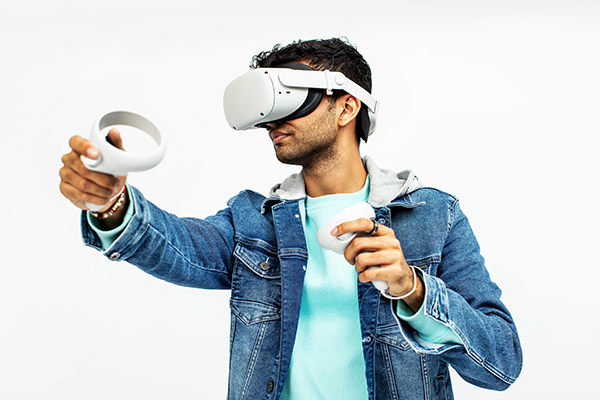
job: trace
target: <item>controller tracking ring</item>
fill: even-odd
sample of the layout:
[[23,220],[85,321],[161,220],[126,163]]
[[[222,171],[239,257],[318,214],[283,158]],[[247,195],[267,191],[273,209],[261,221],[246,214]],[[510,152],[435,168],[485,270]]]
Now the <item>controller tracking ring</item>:
[[[138,114],[127,111],[113,111],[102,116],[93,124],[89,140],[98,150],[100,154],[97,159],[93,159],[83,156],[79,157],[87,169],[116,176],[126,176],[130,172],[137,172],[147,170],[152,168],[161,162],[166,152],[166,142],[156,125],[146,118]],[[119,149],[107,142],[100,132],[105,128],[117,125],[126,125],[139,129],[147,134],[157,143],[158,147],[155,151],[141,155],[128,153]],[[96,211],[102,208],[102,206],[86,203],[86,206],[91,210]]]

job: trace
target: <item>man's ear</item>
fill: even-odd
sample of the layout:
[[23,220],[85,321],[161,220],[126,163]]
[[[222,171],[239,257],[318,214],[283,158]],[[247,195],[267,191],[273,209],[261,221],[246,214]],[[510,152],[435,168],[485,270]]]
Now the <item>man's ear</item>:
[[352,121],[356,121],[361,107],[361,101],[355,97],[349,94],[345,94],[339,97],[337,101],[338,104],[341,108],[338,121],[340,126],[346,126],[352,122]]

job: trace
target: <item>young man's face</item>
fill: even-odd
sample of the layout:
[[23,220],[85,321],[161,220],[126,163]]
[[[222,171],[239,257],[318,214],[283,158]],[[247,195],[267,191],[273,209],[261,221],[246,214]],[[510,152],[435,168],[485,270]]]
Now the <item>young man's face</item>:
[[270,123],[268,131],[273,144],[278,160],[283,163],[297,165],[305,167],[325,158],[331,157],[334,153],[338,129],[335,115],[336,105],[325,95],[318,107],[310,114],[304,117],[280,123]]

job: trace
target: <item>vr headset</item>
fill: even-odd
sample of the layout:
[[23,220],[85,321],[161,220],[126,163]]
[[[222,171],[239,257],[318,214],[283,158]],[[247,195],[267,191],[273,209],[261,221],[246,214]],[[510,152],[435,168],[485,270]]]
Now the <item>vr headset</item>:
[[224,95],[224,111],[228,123],[234,130],[243,130],[255,128],[265,128],[267,123],[274,123],[286,121],[306,116],[316,109],[322,100],[324,89],[327,95],[332,95],[334,90],[343,90],[361,101],[362,105],[357,121],[357,131],[360,137],[367,142],[367,137],[375,131],[378,108],[378,102],[371,94],[340,72],[322,71],[317,71],[305,64],[299,63],[287,63],[274,68],[260,68],[247,72],[233,81],[226,87]]

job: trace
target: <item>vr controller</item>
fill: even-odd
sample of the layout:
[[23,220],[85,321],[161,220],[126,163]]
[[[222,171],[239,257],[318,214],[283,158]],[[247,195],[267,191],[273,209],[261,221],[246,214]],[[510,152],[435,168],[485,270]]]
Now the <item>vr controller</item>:
[[[338,225],[344,222],[352,221],[361,218],[366,218],[371,220],[375,220],[375,213],[372,207],[367,202],[360,202],[348,208],[335,216],[322,226],[317,233],[317,239],[320,245],[324,248],[335,252],[339,254],[343,254],[346,248],[355,237],[360,236],[369,236],[363,232],[351,232],[336,236],[331,235],[331,230]],[[388,287],[387,282],[377,280],[372,282],[374,286],[382,292],[386,291]],[[369,269],[380,268],[377,266],[371,266]]]
[[[150,121],[144,117],[133,112],[121,111],[114,111],[101,116],[93,125],[90,135],[89,140],[98,150],[100,154],[97,159],[91,159],[81,155],[81,159],[86,168],[95,171],[105,173],[116,176],[126,176],[130,172],[135,172],[147,170],[157,165],[164,157],[166,150],[166,145],[165,141],[157,127]],[[126,125],[139,129],[149,135],[158,144],[158,148],[151,153],[142,155],[127,153],[111,145],[100,133],[104,128],[116,125]],[[102,206],[86,203],[86,205],[91,211],[96,211],[102,208]]]

